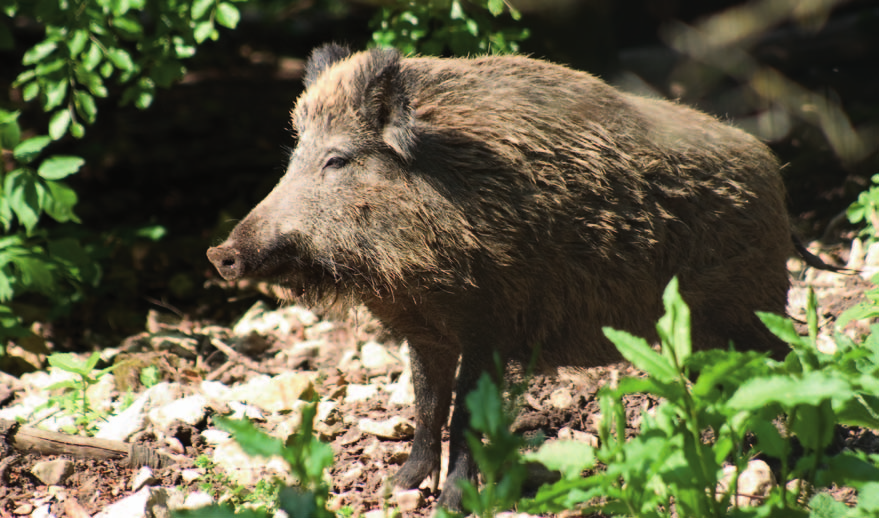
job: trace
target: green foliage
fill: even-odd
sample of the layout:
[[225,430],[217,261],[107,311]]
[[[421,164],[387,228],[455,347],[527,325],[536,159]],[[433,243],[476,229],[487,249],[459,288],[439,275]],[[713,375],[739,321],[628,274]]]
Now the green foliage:
[[233,485],[225,475],[218,474],[210,460],[201,456],[198,462],[208,473],[203,483],[203,490],[228,488],[231,493],[232,508],[221,506],[211,506],[194,511],[174,512],[173,516],[180,518],[214,517],[229,513],[241,516],[240,504],[250,502],[258,505],[256,510],[246,511],[246,516],[261,517],[270,516],[278,510],[283,510],[292,518],[329,518],[334,515],[325,508],[329,497],[329,488],[323,472],[333,464],[333,453],[330,446],[319,441],[313,434],[313,422],[317,409],[316,403],[303,408],[301,428],[284,442],[263,432],[246,420],[231,420],[220,417],[216,418],[218,424],[232,435],[245,453],[255,456],[280,456],[289,464],[291,473],[298,482],[296,487],[282,487],[281,481],[267,481],[248,495],[243,487]]
[[[97,266],[83,245],[62,228],[46,233],[43,215],[59,223],[80,222],[74,211],[79,196],[63,180],[83,168],[83,158],[49,153],[51,143],[68,135],[81,139],[97,117],[98,99],[110,97],[114,86],[121,87],[120,103],[131,103],[142,109],[151,105],[157,87],[168,87],[184,75],[182,61],[194,55],[198,44],[218,37],[218,26],[234,28],[241,17],[237,7],[228,1],[204,0],[181,2],[174,0],[0,0],[0,49],[19,53],[23,70],[12,83],[26,103],[37,103],[48,116],[47,128],[21,128],[19,111],[0,108],[0,150],[8,158],[0,172],[0,220],[5,236],[0,244],[0,341],[27,333],[8,302],[26,292],[37,293],[64,307],[76,298],[83,287],[98,283]],[[42,39],[27,49],[13,38],[16,19],[38,24],[43,30]],[[0,99],[0,107],[13,105],[12,99]],[[22,134],[32,135],[22,141]]]
[[518,52],[518,43],[528,37],[528,30],[514,25],[501,27],[492,19],[508,11],[515,22],[521,18],[520,13],[502,0],[432,0],[428,2],[418,2],[410,0],[397,0],[387,7],[383,7],[371,22],[374,43],[379,46],[395,47],[407,54],[419,52],[426,54],[441,55],[447,52],[457,55]]
[[872,176],[872,185],[860,194],[857,200],[850,205],[847,210],[847,216],[850,222],[854,224],[863,224],[864,228],[859,232],[859,236],[864,237],[868,245],[876,241],[879,234],[879,174]]
[[[48,390],[68,389],[60,395],[50,397],[48,401],[44,407],[58,406],[64,413],[76,416],[75,424],[77,428],[90,435],[96,431],[98,422],[106,418],[106,412],[95,410],[88,400],[87,393],[88,388],[98,382],[100,378],[113,370],[115,366],[96,371],[95,367],[100,359],[100,352],[93,352],[87,360],[80,359],[77,355],[70,353],[55,353],[48,357],[49,365],[78,376],[78,380],[66,380],[47,387]],[[77,429],[67,431],[73,434]]]

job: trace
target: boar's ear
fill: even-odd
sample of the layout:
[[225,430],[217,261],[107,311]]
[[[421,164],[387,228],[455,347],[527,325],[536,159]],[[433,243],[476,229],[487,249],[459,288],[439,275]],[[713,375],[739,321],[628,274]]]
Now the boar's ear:
[[352,54],[351,50],[346,46],[342,46],[335,43],[329,43],[316,48],[312,52],[306,64],[304,79],[304,85],[307,88],[318,78],[323,71],[333,64],[341,60],[346,58]]
[[366,83],[364,87],[360,113],[366,122],[375,128],[382,136],[384,141],[404,160],[410,160],[415,139],[412,126],[413,117],[409,93],[401,69],[401,56],[399,51],[391,49],[371,49],[370,54],[370,61],[366,68]]

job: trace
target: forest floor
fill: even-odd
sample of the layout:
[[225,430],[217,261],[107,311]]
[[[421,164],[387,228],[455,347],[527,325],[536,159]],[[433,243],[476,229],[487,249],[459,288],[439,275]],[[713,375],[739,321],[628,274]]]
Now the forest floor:
[[[118,419],[105,420],[120,409],[119,401],[147,401],[135,418],[134,433],[124,432],[118,439],[147,444],[169,453],[178,461],[170,467],[154,470],[145,488],[178,488],[162,494],[161,502],[180,501],[190,492],[217,497],[240,485],[252,490],[259,479],[274,476],[285,477],[283,468],[261,459],[244,457],[212,423],[214,414],[247,414],[269,433],[282,438],[296,429],[302,400],[316,393],[321,399],[316,426],[317,435],[332,445],[336,462],[330,471],[334,509],[346,507],[356,516],[385,507],[386,483],[408,455],[414,418],[406,346],[388,339],[378,323],[361,309],[339,319],[324,319],[303,308],[289,306],[273,309],[260,300],[233,327],[153,311],[144,330],[101,352],[108,364],[123,358],[130,364],[158,366],[170,394],[163,399],[126,370],[116,370],[114,382],[99,384],[89,392],[92,407],[105,410],[104,416],[86,425],[103,437],[114,437]],[[125,461],[18,453],[8,450],[0,463],[0,517],[24,516],[111,516],[121,510],[107,506],[133,497],[140,471]],[[639,374],[632,366],[626,363],[532,379],[513,428],[528,437],[541,432],[547,439],[576,436],[587,441],[596,440],[595,416],[599,413],[596,391],[608,381]],[[807,287],[813,287],[818,297],[821,329],[826,335],[841,312],[859,301],[872,284],[859,275],[843,275],[805,268],[797,259],[790,262],[795,277],[788,308],[792,317],[804,320]],[[27,425],[63,431],[72,425],[73,413],[54,408],[38,408],[53,392],[44,388],[64,374],[53,368],[5,380],[0,399],[0,419],[24,418]],[[835,446],[879,453],[879,440],[870,430],[840,428]],[[32,472],[35,465],[60,458],[72,461],[67,477],[48,485]],[[642,413],[659,403],[651,397],[637,395],[626,398],[628,433],[636,434]],[[435,497],[424,487],[406,516],[428,516]],[[864,252],[851,261],[844,248],[828,260],[864,265]],[[265,286],[227,286],[230,295],[239,296]],[[835,498],[850,502],[854,495],[848,488],[835,489]],[[214,468],[194,467],[199,454],[214,460]],[[193,408],[173,410],[180,398],[195,403]],[[155,514],[156,498],[150,503],[134,503]],[[874,246],[867,261],[876,263],[879,249]],[[372,430],[384,423],[392,428],[386,432]]]

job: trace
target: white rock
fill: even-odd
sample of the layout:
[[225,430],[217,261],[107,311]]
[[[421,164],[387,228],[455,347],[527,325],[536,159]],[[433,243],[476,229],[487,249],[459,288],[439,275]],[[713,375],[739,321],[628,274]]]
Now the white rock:
[[392,516],[392,511],[387,513],[382,509],[372,510],[368,511],[363,514],[363,518],[388,518]]
[[416,510],[422,506],[424,502],[424,497],[422,492],[418,488],[406,491],[401,491],[394,494],[394,496],[398,509],[403,512],[411,512]]
[[191,483],[197,480],[205,474],[205,470],[199,468],[181,469],[181,476],[184,481],[188,483]]
[[175,509],[196,509],[212,505],[214,501],[210,494],[202,491],[197,491],[187,495],[182,505]]
[[289,466],[283,459],[278,456],[268,458],[259,456],[248,456],[233,439],[216,446],[211,459],[216,463],[216,467],[228,475],[233,484],[240,484],[246,486],[253,486],[261,480],[275,476],[281,479],[286,484],[292,484],[293,481],[289,473]]
[[320,321],[311,326],[306,328],[304,333],[306,340],[321,340],[325,338],[336,329],[337,325],[336,323],[328,321]]
[[154,475],[153,471],[150,467],[144,466],[138,471],[132,479],[132,491],[136,492],[146,486],[155,486],[158,482]]
[[226,442],[231,439],[231,435],[224,431],[213,428],[209,428],[201,432],[201,435],[204,439],[208,445],[215,446]]
[[230,419],[242,419],[246,418],[252,420],[263,421],[265,420],[265,416],[261,410],[255,406],[235,401],[230,401],[228,406],[232,413],[226,417]]
[[411,370],[407,367],[403,372],[397,382],[386,385],[385,390],[390,393],[389,400],[390,404],[402,406],[409,406],[414,404],[415,400],[414,387],[411,378]]
[[[751,460],[745,470],[740,474],[738,479],[737,494],[732,495],[731,501],[740,506],[748,506],[759,505],[762,501],[762,497],[768,496],[769,493],[777,484],[769,466],[763,460]],[[733,480],[736,470],[736,466],[725,466],[723,470],[724,474],[718,484],[718,493],[725,492]]]
[[317,372],[305,371],[283,373],[273,377],[265,376],[259,376],[255,377],[243,385],[234,388],[229,400],[241,401],[254,405],[267,412],[279,412],[292,410],[298,401],[302,399],[309,399],[314,391],[313,383],[317,376]]
[[360,370],[363,366],[360,360],[358,351],[350,349],[344,352],[338,363],[338,368],[340,371],[348,373]]
[[371,419],[361,419],[358,424],[360,429],[365,433],[371,434],[383,439],[400,440],[411,438],[414,434],[414,424],[400,416],[394,416],[389,419],[381,421],[375,421]]
[[360,353],[361,362],[364,368],[374,371],[380,371],[385,372],[395,368],[399,370],[401,366],[401,362],[399,358],[395,356],[384,346],[375,342],[370,341],[362,345]]
[[232,393],[232,389],[220,382],[206,380],[201,382],[200,387],[200,391],[207,399],[222,401],[229,401],[230,396]]
[[170,515],[167,504],[170,496],[165,488],[145,487],[139,491],[106,507],[91,518],[156,518]]
[[161,430],[168,430],[174,421],[179,421],[194,426],[203,420],[207,414],[207,399],[199,394],[182,398],[149,411],[148,416],[151,423]]
[[337,411],[338,404],[336,401],[324,400],[319,402],[315,417],[315,421],[331,424],[341,420],[341,414]]
[[30,515],[31,518],[55,518],[55,515],[51,511],[51,504],[43,504],[34,509],[34,510]]
[[59,485],[63,485],[73,472],[74,467],[72,461],[65,459],[59,459],[50,461],[42,461],[35,463],[30,472],[44,484],[48,486]]
[[563,440],[572,440],[585,443],[597,448],[599,444],[599,440],[597,436],[590,433],[572,429],[568,427],[564,427],[558,430],[558,439]]
[[378,393],[378,385],[368,385],[350,384],[346,386],[346,391],[345,402],[350,403],[367,400],[377,395]]
[[549,397],[550,403],[555,409],[565,409],[569,407],[574,403],[574,399],[570,392],[570,390],[566,388],[559,388],[552,392]]

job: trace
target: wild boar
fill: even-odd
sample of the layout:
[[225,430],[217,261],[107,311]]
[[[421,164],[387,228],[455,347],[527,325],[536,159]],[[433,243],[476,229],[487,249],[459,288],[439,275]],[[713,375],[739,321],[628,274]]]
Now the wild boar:
[[494,354],[509,362],[529,362],[536,347],[542,366],[596,366],[621,359],[600,329],[609,326],[656,340],[654,323],[661,314],[663,289],[674,275],[679,278],[682,295],[692,308],[693,338],[697,348],[737,346],[782,355],[787,347],[764,328],[754,311],[784,312],[789,281],[785,262],[793,250],[778,160],[759,140],[708,115],[676,103],[623,93],[587,73],[522,56],[488,56],[466,59],[403,57],[396,50],[377,49],[355,53],[334,44],[315,49],[306,67],[305,87],[291,114],[298,140],[285,175],[270,194],[208,256],[225,279],[260,278],[273,280],[308,302],[344,299],[361,302],[410,345],[417,427],[410,457],[395,476],[397,486],[413,489],[428,477],[438,480],[442,426],[446,424],[454,391],[456,403],[451,419],[449,474],[439,503],[456,509],[461,503],[457,481],[478,475],[462,434],[470,419],[462,402],[483,371],[494,371]]

